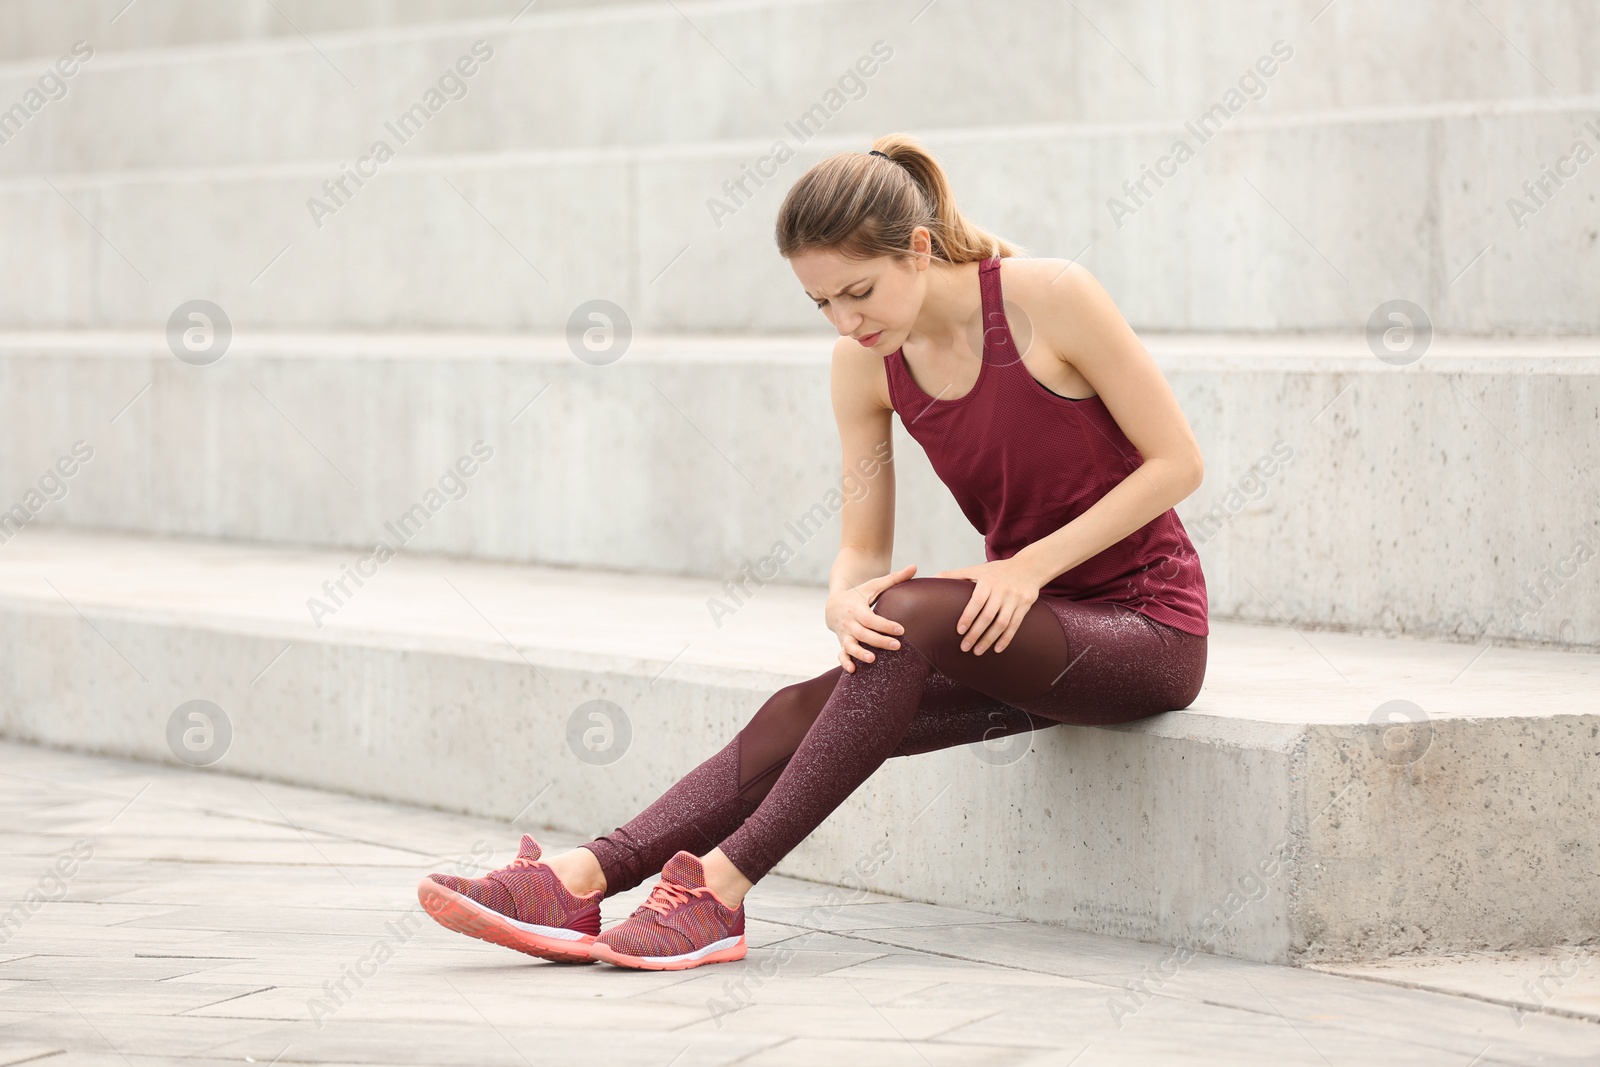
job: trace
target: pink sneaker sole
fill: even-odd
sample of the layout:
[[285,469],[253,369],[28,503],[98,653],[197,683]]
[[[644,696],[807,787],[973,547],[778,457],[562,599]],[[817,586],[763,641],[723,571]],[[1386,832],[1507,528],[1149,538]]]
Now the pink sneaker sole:
[[643,957],[624,954],[616,951],[604,943],[590,944],[589,951],[592,958],[620,966],[638,969],[663,970],[685,969],[712,963],[734,961],[745,957],[747,953],[747,944],[742,934],[722,940],[695,952],[675,956]]
[[487,908],[473,900],[425,877],[418,885],[419,902],[434,920],[448,929],[544,959],[559,962],[594,962],[589,950],[596,937],[577,931],[519,922]]

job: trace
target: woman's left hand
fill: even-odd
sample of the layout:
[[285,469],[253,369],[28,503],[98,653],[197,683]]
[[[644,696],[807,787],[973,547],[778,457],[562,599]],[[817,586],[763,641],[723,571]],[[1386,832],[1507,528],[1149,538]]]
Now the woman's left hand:
[[1037,600],[1043,584],[1033,567],[1013,558],[987,562],[983,564],[940,572],[934,577],[963,578],[975,581],[976,587],[957,624],[957,632],[965,635],[961,646],[963,651],[971,650],[980,655],[992,645],[997,653],[1005,650],[1033,603]]

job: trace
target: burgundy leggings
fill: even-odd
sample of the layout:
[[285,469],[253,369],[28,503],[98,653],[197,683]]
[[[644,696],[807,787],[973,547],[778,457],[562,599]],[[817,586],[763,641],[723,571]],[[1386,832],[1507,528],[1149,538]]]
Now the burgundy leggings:
[[898,650],[869,646],[876,658],[847,673],[843,666],[775,691],[734,738],[624,826],[585,845],[599,859],[609,895],[638,885],[681,849],[702,855],[717,846],[751,882],[757,881],[808,835],[885,760],[1070,722],[1103,726],[1187,707],[1201,690],[1208,641],[1122,606],[1040,594],[1004,651],[964,652],[955,627],[975,588],[968,578],[912,578],[886,589],[874,604],[876,613],[904,625]]

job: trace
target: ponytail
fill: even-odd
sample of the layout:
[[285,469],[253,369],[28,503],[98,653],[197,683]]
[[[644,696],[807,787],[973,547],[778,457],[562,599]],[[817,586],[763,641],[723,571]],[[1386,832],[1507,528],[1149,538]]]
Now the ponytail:
[[911,235],[916,226],[925,226],[931,234],[931,258],[951,265],[1024,254],[1025,250],[975,225],[957,208],[944,168],[913,136],[896,133],[877,138],[872,147],[889,158],[865,152],[841,152],[814,165],[790,189],[778,211],[775,236],[780,254],[787,259],[811,250],[835,250],[855,259],[910,255]]

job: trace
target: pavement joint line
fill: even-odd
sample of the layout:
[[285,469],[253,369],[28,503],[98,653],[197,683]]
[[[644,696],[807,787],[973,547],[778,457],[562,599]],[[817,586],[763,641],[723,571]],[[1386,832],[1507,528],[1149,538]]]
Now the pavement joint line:
[[[833,934],[839,936],[848,936],[855,931],[868,931],[902,929],[909,928],[903,924],[891,924],[863,927],[853,927],[848,930],[839,930],[818,926],[808,926],[801,922],[772,918],[753,913],[750,918],[777,925],[785,926],[809,932]],[[915,929],[1025,924],[1029,921],[999,914],[990,916],[984,913],[975,913],[985,917],[966,921],[919,924]],[[883,903],[901,903],[897,901]]]
[[[1241,965],[1236,968],[1226,966],[1236,962],[1226,957],[1213,958],[1219,966],[1207,966],[1195,982],[1185,981],[1181,989],[1168,990],[1168,993],[1159,993],[1167,1003],[1216,1009],[1225,1016],[1236,1013],[1245,1013],[1269,1024],[1275,1030],[1284,1025],[1296,1030],[1317,1054],[1322,1054],[1311,1040],[1318,1035],[1339,1035],[1326,1038],[1325,1042],[1336,1040],[1343,1042],[1376,1037],[1386,1037],[1389,1032],[1401,1033],[1396,1037],[1386,1039],[1397,1041],[1400,1045],[1433,1051],[1444,1049],[1452,1057],[1447,1062],[1463,1062],[1473,1053],[1478,1053],[1473,1062],[1481,1067],[1491,1063],[1500,1064],[1507,1062],[1526,1062],[1526,1057],[1531,1056],[1530,1038],[1506,1038],[1506,1044],[1498,1038],[1481,1050],[1466,1047],[1465,1037],[1474,1043],[1478,1040],[1478,1032],[1458,1032],[1451,1030],[1445,1032],[1404,1035],[1398,1030],[1408,1014],[1415,1013],[1471,1013],[1475,1010],[1486,1028],[1485,1038],[1500,1032],[1494,1024],[1494,1012],[1481,1008],[1465,1008],[1468,1000],[1481,1005],[1492,1005],[1496,1008],[1516,1008],[1537,1016],[1555,1016],[1532,1030],[1537,1035],[1562,1035],[1580,1030],[1585,1033],[1594,1033],[1594,1023],[1600,1020],[1581,1013],[1571,1013],[1565,1009],[1519,1005],[1514,1001],[1506,1002],[1493,997],[1481,997],[1451,989],[1440,989],[1436,984],[1432,987],[1366,974],[1342,974],[1332,966],[1300,965],[1307,973],[1307,997],[1314,998],[1320,988],[1319,981],[1348,982],[1353,976],[1406,992],[1386,997],[1377,993],[1363,993],[1358,990],[1340,990],[1335,985],[1329,989],[1341,997],[1352,998],[1356,1001],[1364,1001],[1369,997],[1381,1001],[1378,1017],[1379,1030],[1374,1031],[1356,1021],[1345,1024],[1316,1021],[1314,1014],[1307,1016],[1307,1011],[1315,1014],[1315,1008],[1303,1009],[1296,1005],[1296,1016],[1286,1016],[1285,1010],[1267,1001],[1273,1013],[1260,1010],[1258,1005],[1251,1005],[1250,999],[1243,989],[1238,989],[1238,981],[1254,992],[1259,1001],[1266,1001],[1266,997],[1262,997],[1261,990],[1267,987],[1266,980],[1259,982],[1251,981],[1258,973],[1268,977],[1276,972],[1282,974],[1282,969],[1267,965]],[[981,969],[1005,968],[1014,973],[1038,973],[1056,980],[1065,979],[1070,982],[1079,982],[1095,989],[1080,989],[1077,994],[1087,998],[1097,997],[1100,988],[1126,989],[1126,980],[1139,975],[1137,968],[1118,968],[1117,963],[1113,963],[1102,971],[1102,980],[1087,974],[1070,973],[1065,969],[1052,969],[1044,971],[1036,966],[1018,966],[984,958],[975,958],[959,953],[950,953],[927,949],[914,943],[918,941],[938,941],[944,931],[957,931],[961,929],[980,929],[993,926],[995,937],[1005,937],[1006,926],[1021,923],[1025,926],[1035,926],[1023,920],[1003,917],[995,917],[990,920],[955,923],[935,923],[929,926],[877,926],[839,931],[802,925],[779,920],[762,920],[774,927],[774,933],[783,934],[791,928],[793,932],[770,945],[761,945],[765,950],[776,945],[802,941],[814,933],[827,933],[844,939],[845,953],[852,947],[851,941],[866,947],[885,947],[893,950],[913,969],[918,962],[927,963],[941,957],[952,958],[967,964],[969,968],[949,968],[958,973],[971,970],[975,975],[970,981],[982,982]],[[812,977],[844,977],[859,998],[870,983],[875,990],[881,990],[883,985],[877,984],[878,977],[862,973],[861,966],[887,957],[891,953],[875,952],[869,958],[848,963],[829,963],[827,971]],[[1094,957],[1094,944],[1073,945],[1070,928],[1055,927],[1068,934],[1057,953],[1047,943],[1035,958],[1041,958],[1048,966],[1058,958]],[[106,905],[106,910],[114,910],[120,907],[141,907],[152,913],[158,912],[173,913],[188,909],[191,914],[198,908],[193,898],[185,901],[164,905],[157,902],[93,901],[97,905]],[[357,825],[363,810],[370,821],[381,821],[387,817],[382,813],[391,807],[379,801],[356,800],[349,797],[349,807],[340,812],[352,825]],[[958,1041],[947,1040],[947,1035],[959,1035],[966,1025],[981,1024],[982,1018],[964,1023],[925,1038],[914,1038],[918,1041],[928,1041],[944,1048],[961,1048],[965,1046],[995,1046],[995,1041],[963,1044]],[[1360,782],[1347,782],[1310,818],[1309,825],[1315,825],[1330,811],[1338,809],[1341,802]],[[651,994],[674,987],[687,981],[712,981],[712,977],[701,971],[695,972],[672,984],[650,985],[628,995],[647,1001]],[[66,787],[75,791],[85,789],[101,797],[113,797],[126,802],[123,808],[133,803],[125,793],[107,793],[70,782],[47,782],[55,787]],[[170,781],[191,784],[200,789],[205,789],[207,782],[219,782],[223,779],[198,779],[191,773],[175,768]],[[125,881],[130,877],[130,871],[150,867],[149,861],[142,861],[132,867],[127,859],[117,859],[118,880]],[[904,992],[882,1001],[883,1008],[914,1009],[915,1005],[903,1004],[901,998],[914,996],[916,992]],[[34,966],[46,966],[36,960],[53,960],[57,958],[94,958],[90,957],[73,957],[69,954],[58,957],[52,953],[28,953],[21,959],[34,958]],[[241,993],[212,1003],[226,1005],[231,1000],[241,1000],[271,989],[281,989],[276,984],[262,989]],[[912,944],[899,944],[881,939],[879,933],[904,933],[912,939]],[[1050,1062],[1060,1063],[1070,1053],[1068,1048],[1050,1048]],[[199,977],[193,981],[204,984],[215,980],[205,976],[209,969],[203,968],[186,972]],[[259,1022],[259,1017],[219,1013],[219,1019],[240,1019],[244,1021]],[[408,974],[414,977],[427,973],[427,966],[408,967]],[[1261,1024],[1241,1024],[1236,1017],[1231,1027],[1245,1025],[1246,1029],[1261,1030]],[[176,977],[169,974],[161,979],[151,979],[150,986],[153,990],[156,982],[169,982]],[[134,835],[134,843],[141,846],[145,838],[152,838],[158,835]],[[175,953],[172,958],[197,961],[201,958]],[[282,1019],[279,1031],[295,1023],[294,1019]],[[1160,952],[1161,946],[1151,941],[1147,946],[1154,953]],[[372,886],[375,895],[387,892],[383,885]],[[278,827],[277,822],[252,819],[269,827]],[[938,989],[939,981],[931,985],[918,985],[918,989]],[[1495,1056],[1490,1052],[1494,1045],[1501,1045],[1502,1053]],[[1103,939],[1118,944],[1130,944],[1127,939]],[[240,957],[204,957],[227,961],[240,959]],[[133,891],[145,891],[150,886],[132,885]],[[134,800],[144,793],[152,782],[146,782]],[[984,950],[986,943],[979,932],[979,950]],[[1207,984],[1220,995],[1206,995]],[[339,793],[330,793],[328,803],[335,801]],[[196,811],[192,806],[180,805],[184,811]],[[324,791],[306,789],[307,796]],[[424,965],[435,958],[431,955],[420,962]],[[56,1012],[63,1022],[71,1016]],[[270,981],[270,976],[261,976],[255,981]],[[1581,1035],[1574,1035],[1573,1041],[1587,1040]],[[374,912],[389,913],[389,909],[370,909]],[[291,835],[283,835],[282,840],[295,841]],[[196,1008],[190,1008],[180,1014],[193,1014]],[[294,822],[290,821],[290,829],[301,830]],[[339,909],[339,912],[354,912],[361,909]],[[768,1006],[768,1009],[782,1011],[781,1006]],[[122,922],[141,921],[137,918],[127,918]],[[618,993],[627,982],[618,982]],[[1078,1056],[1083,1057],[1086,1049],[1078,1049]],[[249,937],[262,931],[246,931]],[[857,904],[852,910],[864,912]],[[901,1043],[911,1040],[901,1035]],[[1578,1027],[1570,1027],[1571,1022],[1578,1022]],[[242,877],[251,877],[242,869]],[[1044,923],[1043,928],[1051,928],[1050,923]],[[1427,1000],[1419,1000],[1418,995],[1424,995]],[[127,893],[131,889],[123,888],[121,893]],[[181,780],[177,774],[187,774]],[[662,1054],[667,1054],[667,1048],[662,1048]],[[391,866],[380,870],[394,870]],[[368,877],[382,877],[382,875],[368,875]],[[693,995],[693,991],[679,995]],[[81,918],[86,913],[76,912]],[[1001,1040],[999,1045],[1006,1045],[1006,1041]],[[316,931],[307,931],[308,937]],[[915,982],[906,982],[907,988]],[[869,1006],[879,1008],[870,1001]],[[1112,978],[1118,983],[1112,986]],[[171,989],[171,985],[166,985],[165,989]],[[1436,826],[1431,832],[1437,832]],[[1505,1028],[1509,1033],[1509,1024]]]
[[[928,948],[912,948],[913,952],[954,959],[963,962],[993,966],[1021,972],[1039,974],[1055,978],[1066,978],[1126,993],[1127,987],[1113,982],[1100,980],[1098,975],[1068,975],[1010,963],[1001,963]],[[1151,995],[1180,1003],[1194,1004],[1274,1018],[1280,1017],[1269,1012],[1204,995],[1189,997],[1155,991]],[[1413,991],[1449,998],[1456,995],[1435,989],[1412,987]],[[874,941],[894,948],[905,949],[909,947],[892,942]],[[1438,1049],[1442,1046],[1409,1042],[1421,1048]],[[1130,970],[1121,974],[1135,975],[1141,972]],[[1106,978],[1112,977],[1114,972],[1104,972]],[[1361,977],[1357,976],[1331,975],[1335,977]],[[1266,968],[1272,965],[1261,964],[1256,966]],[[1316,973],[1328,974],[1317,969]]]
[[[1012,963],[1003,963],[961,955],[960,953],[920,947],[907,946],[895,942],[850,935],[839,935],[898,950],[902,953],[922,954],[957,960],[963,962],[1049,976],[1055,978],[1067,978],[1080,979],[1078,975],[1063,975],[1053,971],[1047,971],[1034,967],[1028,967]],[[1109,983],[1095,982],[1093,984],[1119,989],[1126,988]],[[952,924],[973,926],[990,925],[986,923],[973,923],[971,924]],[[1126,973],[1133,974],[1138,972],[1132,968]],[[883,955],[894,955],[898,953],[890,952]],[[1163,946],[1152,945],[1151,948],[1159,948]]]
[[888,1025],[893,1029],[903,1043],[911,1047],[929,1067],[934,1067],[931,1062],[912,1039],[908,1038],[887,1016],[862,993],[848,977],[842,978],[858,996]]
[[1437,993],[1448,996],[1461,997],[1521,1011],[1525,1014],[1542,1014],[1573,1019],[1577,1021],[1600,1024],[1600,1010],[1591,1012],[1540,1005],[1479,993],[1460,990],[1443,991],[1436,987],[1422,985],[1413,981],[1362,973],[1348,973],[1333,969],[1339,964],[1319,964],[1305,967],[1305,970],[1340,978],[1373,982],[1425,993]]
[[735,1067],[739,1064],[747,1062],[753,1057],[764,1054],[795,1040],[795,1035],[784,1035],[777,1040],[769,1044],[753,1050],[733,1060],[729,1061],[726,1067]]
[[126,1055],[101,1032],[76,1005],[71,1002],[55,985],[53,981],[48,978],[41,979],[98,1035],[108,1048],[115,1052],[125,1062],[131,1064]]
[[[308,828],[314,833],[321,834],[329,838],[329,843],[342,842],[360,844],[414,854],[425,860],[449,859],[445,852],[423,853],[411,847],[351,836],[347,833],[310,827],[303,828],[264,818],[258,815],[211,807],[188,805],[169,801],[151,800],[148,805],[222,818],[228,818],[280,828],[286,826],[301,831]],[[72,782],[32,777],[9,771],[0,770],[0,778],[8,777],[47,785],[67,787],[103,797],[123,799],[122,795]],[[230,774],[229,779],[253,784],[257,781],[266,781],[273,785],[286,786],[291,789],[316,791],[309,787],[291,783],[278,782],[267,779],[242,779]],[[385,802],[352,794],[336,794],[342,798],[380,804]],[[161,764],[153,764],[158,770],[171,771],[174,777],[185,774],[182,770]],[[110,759],[139,765],[137,761],[127,761],[114,757],[90,756],[97,759]],[[350,864],[346,866],[359,867],[387,866],[370,864]],[[71,754],[82,756],[91,754],[75,752]],[[409,810],[394,814],[410,814]],[[145,789],[154,783],[146,783]]]
[[272,798],[261,792],[261,787],[251,782],[251,789],[253,789],[261,795],[262,800],[266,800],[284,821],[294,827],[294,832],[299,833],[301,840],[306,842],[318,856],[322,856],[323,861],[339,873],[339,877],[343,878],[350,887],[354,890],[355,886],[354,881],[350,881],[350,876],[338,869],[339,865],[332,861],[323,853],[322,849],[318,848],[316,843],[306,836],[306,830],[302,830],[299,825],[283,813],[283,809],[272,803]]
[[[977,1024],[1004,1014],[1006,1009],[997,1009],[987,1014],[970,1020],[954,1024],[924,1039],[928,1041],[940,1041],[944,1036],[964,1027]],[[884,1006],[893,1007],[892,1003]],[[909,1008],[905,1010],[913,1010]]]
[[1324,1053],[1279,1009],[1271,1002],[1249,978],[1247,974],[1241,974],[1241,977],[1272,1011],[1296,1032],[1301,1038],[1329,1067],[1334,1066]]
[[447,975],[440,975],[443,979],[457,994],[483,1021],[509,1047],[530,1067],[534,1067],[520,1048],[510,1041],[499,1028],[485,1016],[482,1012],[456,985]]
[[840,972],[881,959],[891,958],[896,955],[901,955],[905,953],[879,953],[870,955],[865,959],[853,961],[849,963],[842,963],[834,967],[816,973],[813,977],[820,978],[834,977],[843,978],[847,977]]

